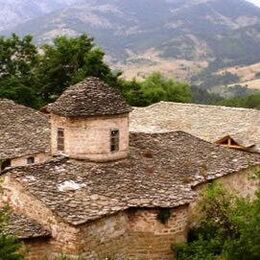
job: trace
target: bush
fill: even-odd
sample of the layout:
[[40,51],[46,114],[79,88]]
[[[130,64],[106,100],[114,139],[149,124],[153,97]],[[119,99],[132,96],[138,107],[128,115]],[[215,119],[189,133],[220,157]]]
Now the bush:
[[248,260],[253,260],[260,259],[260,188],[258,191],[255,199],[251,200],[238,197],[233,195],[228,192],[219,184],[211,184],[204,192],[201,199],[198,204],[197,213],[197,218],[196,223],[189,233],[187,243],[177,244],[173,245],[173,249],[176,254],[176,258],[180,260],[199,259],[224,259],[231,260],[235,259]]

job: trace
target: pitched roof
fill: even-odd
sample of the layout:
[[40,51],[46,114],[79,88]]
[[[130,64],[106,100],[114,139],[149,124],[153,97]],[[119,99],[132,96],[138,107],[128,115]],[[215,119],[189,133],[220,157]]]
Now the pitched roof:
[[4,99],[0,99],[0,159],[14,158],[27,155],[36,153],[49,151],[49,144],[50,128],[47,116],[31,108],[16,104],[12,101]]
[[114,162],[100,163],[78,161],[70,159],[59,159],[43,164],[17,168],[10,170],[8,174],[11,182],[19,182],[25,189],[42,202],[56,214],[72,225],[77,225],[133,207],[175,207],[189,203],[194,197],[193,186],[247,168],[252,165],[260,165],[260,155],[231,150],[206,142],[183,132],[168,132],[170,133],[152,134],[137,133],[130,135],[130,156],[126,159]]
[[44,237],[49,238],[51,235],[50,231],[44,228],[38,223],[36,221],[29,218],[21,214],[17,214],[13,212],[12,212],[8,218],[7,225],[4,229],[5,233],[16,236],[19,239],[25,239],[42,238]]
[[254,144],[259,146],[259,152],[260,150],[260,110],[237,108],[192,104],[188,104],[165,102],[161,102],[150,106],[142,108],[135,108],[130,117],[130,131],[137,132],[155,132],[176,131],[181,130],[213,143],[227,136],[232,136],[239,141],[242,146],[246,146]]
[[83,117],[96,116],[109,115],[129,113],[132,109],[126,102],[119,92],[106,84],[102,81],[95,77],[91,77],[75,85],[70,87],[58,98],[56,102],[48,106],[47,111],[51,112],[58,115],[66,117]]

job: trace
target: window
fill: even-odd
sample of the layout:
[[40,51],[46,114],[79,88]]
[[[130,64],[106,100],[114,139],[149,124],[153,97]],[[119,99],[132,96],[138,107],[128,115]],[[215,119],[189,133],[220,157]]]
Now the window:
[[1,171],[2,171],[7,168],[11,167],[11,160],[9,159],[5,160],[1,163]]
[[60,128],[58,128],[57,133],[57,150],[60,151],[64,151],[64,129]]
[[35,158],[33,157],[28,157],[27,160],[27,164],[34,164],[35,162]]
[[111,152],[115,152],[119,150],[119,130],[117,129],[113,129],[115,130],[111,130],[110,139],[111,137],[111,143],[110,141],[111,146],[111,148],[110,146]]

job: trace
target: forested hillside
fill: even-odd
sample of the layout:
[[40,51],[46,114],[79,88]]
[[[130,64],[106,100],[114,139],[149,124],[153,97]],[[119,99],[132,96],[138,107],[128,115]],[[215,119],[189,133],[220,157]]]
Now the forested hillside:
[[125,78],[130,79],[134,78],[143,79],[154,72],[159,72],[168,77],[187,82],[197,88],[203,89],[209,93],[219,95],[226,98],[255,94],[259,88],[257,78],[260,71],[260,9],[246,0],[100,0],[81,0],[29,1],[25,0],[5,1],[0,0],[1,7],[0,16],[1,23],[0,34],[10,36],[12,32],[22,35],[30,34],[34,36],[34,42],[39,46],[45,43],[49,43],[59,35],[77,36],[86,33],[89,37],[94,37],[95,43],[106,52],[105,61],[114,69],[122,71]]

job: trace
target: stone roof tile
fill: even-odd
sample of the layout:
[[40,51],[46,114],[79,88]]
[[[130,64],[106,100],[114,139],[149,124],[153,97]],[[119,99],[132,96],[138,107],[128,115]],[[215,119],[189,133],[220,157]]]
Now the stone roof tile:
[[130,153],[127,159],[113,162],[99,163],[80,161],[65,158],[54,160],[44,164],[17,168],[10,170],[9,174],[11,181],[17,181],[55,213],[69,223],[77,225],[133,207],[175,207],[189,203],[194,199],[195,194],[192,187],[201,183],[248,168],[252,165],[260,165],[260,155],[247,153],[240,151],[226,149],[199,139],[183,132],[170,132],[154,134],[136,133],[130,135]]
[[12,212],[8,218],[7,223],[7,225],[4,229],[5,233],[16,236],[19,239],[26,239],[41,238],[46,237],[44,238],[49,238],[51,235],[50,231],[44,228],[38,223],[36,221],[29,218],[21,214],[17,214],[13,212]]
[[48,152],[50,148],[49,141],[50,137],[50,128],[47,116],[31,108],[16,104],[12,101],[4,99],[0,99],[0,159],[3,160],[9,158],[16,158],[22,156],[43,152]]
[[227,136],[237,137],[236,138],[241,146],[251,146],[253,144],[259,147],[255,148],[260,151],[260,111],[252,109],[238,108],[192,104],[187,104],[168,102],[162,102],[143,108],[135,108],[130,117],[130,131],[137,132],[147,132],[151,133],[171,131],[184,131],[207,141],[214,143]]
[[118,91],[110,87],[102,81],[95,77],[91,77],[75,85],[70,87],[53,103],[48,106],[47,111],[61,116],[68,117],[81,117],[98,116],[120,114],[128,113],[133,110],[126,102]]

